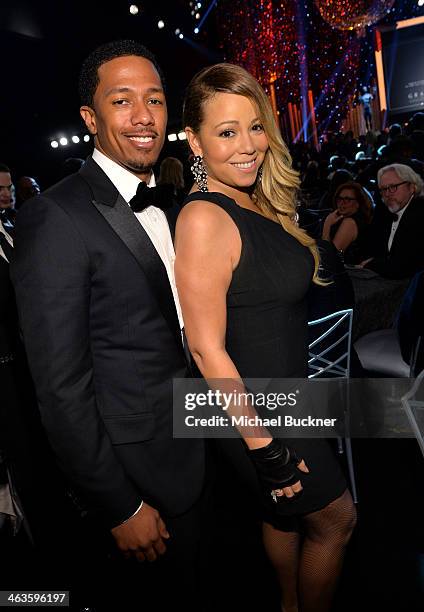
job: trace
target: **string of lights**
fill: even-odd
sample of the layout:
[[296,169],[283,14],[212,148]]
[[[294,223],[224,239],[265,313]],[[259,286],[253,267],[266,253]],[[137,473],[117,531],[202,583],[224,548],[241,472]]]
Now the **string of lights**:
[[79,136],[75,134],[69,137],[64,135],[50,141],[50,145],[53,149],[57,149],[60,147],[64,147],[70,145],[71,143],[75,144],[79,144],[81,141],[86,142],[90,142],[90,135],[86,134]]

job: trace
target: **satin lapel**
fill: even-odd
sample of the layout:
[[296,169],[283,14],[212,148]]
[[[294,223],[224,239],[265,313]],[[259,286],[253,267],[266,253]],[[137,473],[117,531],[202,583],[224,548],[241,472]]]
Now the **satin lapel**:
[[143,271],[150,285],[157,300],[160,309],[179,346],[182,343],[179,322],[174,300],[167,273],[164,265],[148,235],[135,216],[130,208],[101,168],[89,157],[79,172],[80,177],[87,183],[93,194],[92,203],[127,247]]
[[159,307],[172,332],[177,338],[181,346],[181,339],[180,328],[174,300],[167,273],[164,265],[148,235],[126,203],[120,195],[113,207],[94,200],[93,203],[133,255],[145,274],[157,299]]

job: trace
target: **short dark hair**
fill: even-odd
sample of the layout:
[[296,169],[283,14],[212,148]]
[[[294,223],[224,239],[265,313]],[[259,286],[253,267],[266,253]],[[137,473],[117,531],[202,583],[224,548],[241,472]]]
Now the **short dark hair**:
[[11,173],[10,169],[7,165],[0,162],[0,172],[5,173]]
[[98,69],[105,63],[119,57],[128,56],[135,56],[142,57],[148,60],[153,64],[157,71],[161,80],[162,86],[165,87],[163,73],[155,57],[147,48],[135,41],[131,40],[117,40],[102,45],[93,51],[83,62],[79,77],[78,87],[81,105],[92,107],[95,92],[99,83]]

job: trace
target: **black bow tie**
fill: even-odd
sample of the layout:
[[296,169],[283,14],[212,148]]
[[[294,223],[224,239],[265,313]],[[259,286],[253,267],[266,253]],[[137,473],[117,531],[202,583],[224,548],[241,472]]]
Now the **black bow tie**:
[[147,182],[142,181],[138,184],[136,195],[130,200],[129,205],[134,212],[140,212],[150,206],[154,206],[165,211],[173,206],[174,202],[174,190],[172,185],[168,184],[164,184],[149,188],[146,183]]
[[390,211],[389,215],[390,213],[390,218],[392,222],[397,222],[399,218],[399,215],[396,213],[391,213]]

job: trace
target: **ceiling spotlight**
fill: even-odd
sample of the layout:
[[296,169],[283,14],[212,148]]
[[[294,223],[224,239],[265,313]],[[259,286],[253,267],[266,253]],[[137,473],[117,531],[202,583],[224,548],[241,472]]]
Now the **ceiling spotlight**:
[[197,34],[199,33],[199,29],[197,26],[194,30],[194,33]]
[[200,19],[200,13],[196,13],[195,17],[196,19]]
[[88,142],[90,141],[90,137],[87,133],[83,138],[84,142]]
[[65,137],[61,137],[59,140],[60,145],[65,146],[68,144],[68,139]]
[[139,11],[139,9],[137,5],[133,4],[131,6],[130,4],[129,10],[132,15],[137,15]]
[[80,142],[80,138],[78,136],[74,135],[74,137],[73,135],[71,139],[72,141],[72,142],[76,144]]
[[201,6],[201,2],[198,2],[197,4],[197,8],[200,9],[202,5]]
[[181,140],[186,140],[187,138],[185,131],[180,131],[178,134],[178,139]]
[[183,39],[184,37],[183,33],[180,33],[179,36],[180,39]]
[[52,140],[50,144],[52,148],[58,148],[59,144],[56,140]]
[[165,25],[165,22],[163,20],[159,20],[157,24],[157,26],[159,29],[163,29]]
[[181,31],[178,27],[175,31],[175,35],[177,35],[177,37],[180,33]]
[[174,142],[177,141],[177,134],[173,133],[172,133],[168,135],[168,139],[170,142]]
[[424,0],[418,0],[418,6],[424,6]]

